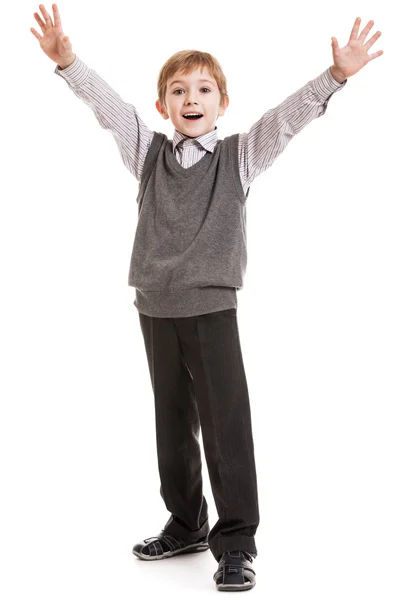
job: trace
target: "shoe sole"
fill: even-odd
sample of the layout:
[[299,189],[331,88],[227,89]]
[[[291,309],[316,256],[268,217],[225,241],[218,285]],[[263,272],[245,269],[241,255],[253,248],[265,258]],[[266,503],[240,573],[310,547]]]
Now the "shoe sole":
[[203,542],[186,546],[186,547],[172,551],[165,552],[161,555],[151,556],[143,554],[132,549],[132,553],[139,558],[145,560],[150,561],[159,560],[172,557],[176,555],[188,553],[192,553],[204,551],[209,549],[209,545],[207,542]]
[[229,584],[222,584],[216,585],[217,589],[220,591],[245,591],[251,589],[255,586],[255,582],[253,583],[248,582],[246,583],[241,585]]

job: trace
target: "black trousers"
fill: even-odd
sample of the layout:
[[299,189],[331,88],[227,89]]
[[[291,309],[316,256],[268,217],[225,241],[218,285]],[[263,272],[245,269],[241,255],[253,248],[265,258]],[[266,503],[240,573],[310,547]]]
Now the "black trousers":
[[158,465],[161,482],[160,493],[171,516],[163,530],[187,539],[195,537],[194,531],[204,531],[203,525],[208,526],[208,505],[203,493],[202,468],[199,440],[200,425],[212,492],[219,518],[209,533],[210,549],[217,561],[225,550],[243,550],[258,556],[254,537],[259,523],[258,493],[249,397],[238,332],[236,308],[221,311],[183,318],[156,318],[139,313],[140,323],[144,339],[154,396]]

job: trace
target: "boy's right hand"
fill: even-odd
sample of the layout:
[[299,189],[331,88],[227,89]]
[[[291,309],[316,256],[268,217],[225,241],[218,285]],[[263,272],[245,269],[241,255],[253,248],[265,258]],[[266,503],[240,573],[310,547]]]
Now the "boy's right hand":
[[40,46],[47,56],[62,68],[66,68],[74,61],[76,56],[72,51],[72,47],[68,37],[63,34],[59,12],[56,4],[52,4],[54,19],[54,25],[51,19],[43,4],[38,5],[44,18],[44,22],[40,17],[38,13],[33,14],[43,33],[43,37],[33,28],[30,29],[34,36],[39,40]]

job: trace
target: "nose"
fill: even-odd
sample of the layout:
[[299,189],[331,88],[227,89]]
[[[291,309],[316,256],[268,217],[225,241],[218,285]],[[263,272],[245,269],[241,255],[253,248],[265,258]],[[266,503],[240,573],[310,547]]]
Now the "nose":
[[[193,91],[188,91],[187,93],[186,104],[195,103],[195,92]],[[196,103],[197,105],[197,102]]]

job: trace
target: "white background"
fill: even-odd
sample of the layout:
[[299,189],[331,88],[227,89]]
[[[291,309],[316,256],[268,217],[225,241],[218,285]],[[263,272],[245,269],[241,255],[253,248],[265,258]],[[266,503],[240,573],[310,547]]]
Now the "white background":
[[[74,52],[135,107],[148,127],[173,137],[173,124],[162,119],[155,107],[158,70],[175,51],[192,48],[210,52],[220,61],[227,78],[231,105],[217,124],[220,138],[249,129],[256,119],[332,65],[331,36],[346,46],[356,16],[375,22],[368,39],[379,29],[383,34],[369,52],[385,49],[331,98],[325,115],[309,124],[252,186],[247,203],[248,265],[244,288],[238,294],[238,322],[252,408],[261,518],[257,534],[256,585],[251,594],[271,600],[303,598],[310,600],[399,599],[400,530],[399,447],[400,352],[398,86],[398,21],[387,1],[288,2],[192,3],[69,0],[58,4],[65,34],[70,36]],[[1,511],[1,596],[5,599],[130,599],[147,595],[179,598],[217,593],[211,578],[218,565],[210,552],[151,563],[138,560],[130,553],[134,543],[159,532],[169,517],[159,493],[152,390],[134,295],[126,282],[137,217],[137,182],[124,166],[112,135],[101,128],[90,110],[54,72],[55,64],[44,54],[29,27],[39,28],[33,16],[39,5],[23,0],[2,12],[2,136],[0,237],[1,275]],[[206,468],[203,487],[209,504],[211,527],[217,518]]]

